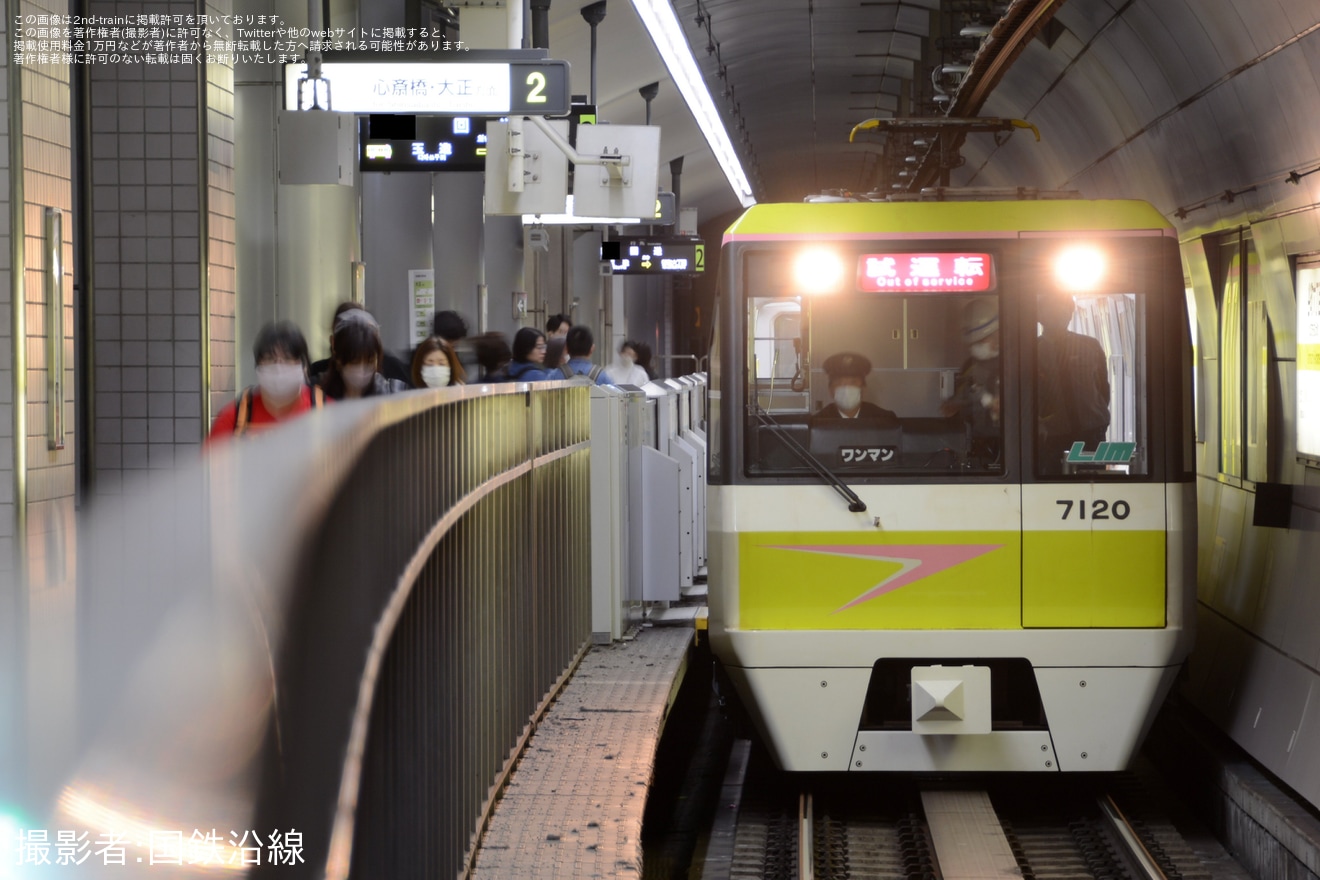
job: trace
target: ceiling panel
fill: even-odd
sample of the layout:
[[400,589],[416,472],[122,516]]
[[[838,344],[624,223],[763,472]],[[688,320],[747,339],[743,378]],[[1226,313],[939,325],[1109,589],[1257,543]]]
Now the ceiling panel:
[[[1320,127],[1309,124],[1307,112],[1320,92],[1320,31],[1276,53],[1274,47],[1320,19],[1316,0],[1074,0],[1060,3],[1050,41],[1034,40],[1022,52],[984,104],[982,115],[1024,116],[1041,127],[1042,144],[1021,131],[999,147],[989,135],[969,135],[964,151],[968,163],[954,177],[980,185],[1083,186],[1093,195],[1150,195],[1162,204],[1198,199],[1239,179],[1245,185],[1288,168],[1320,164]],[[819,189],[872,185],[884,141],[873,133],[858,145],[846,142],[850,128],[867,117],[918,113],[929,104],[931,67],[949,56],[931,57],[952,14],[991,0],[947,0],[940,15],[940,0],[701,0],[699,25],[697,0],[674,0],[675,9],[736,143],[743,143],[767,185],[760,197],[797,200]],[[652,117],[662,128],[662,161],[685,155],[684,199],[708,216],[737,206],[628,2],[613,2],[599,30],[599,102],[608,122],[641,123],[645,106],[635,90],[650,81],[661,82]],[[571,62],[573,92],[587,92],[589,30],[575,6],[551,5],[551,55]],[[1272,184],[1232,206],[1204,211],[1206,217],[1244,209],[1242,203],[1271,197]],[[1306,193],[1316,178],[1284,192]]]
[[928,36],[930,32],[931,11],[927,9],[906,5],[898,7],[896,30],[909,34],[921,36]]

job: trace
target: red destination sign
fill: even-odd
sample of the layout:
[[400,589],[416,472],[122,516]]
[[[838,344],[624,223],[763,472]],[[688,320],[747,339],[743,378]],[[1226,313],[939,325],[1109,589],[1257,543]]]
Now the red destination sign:
[[892,253],[888,254],[866,254],[859,257],[857,274],[859,290],[875,292],[956,293],[993,290],[994,285],[992,256],[984,253]]

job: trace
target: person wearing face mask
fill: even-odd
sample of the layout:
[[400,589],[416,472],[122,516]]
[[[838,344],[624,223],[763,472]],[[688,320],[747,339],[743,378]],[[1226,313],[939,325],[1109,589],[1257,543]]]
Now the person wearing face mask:
[[630,340],[625,340],[620,346],[618,356],[614,364],[607,368],[606,375],[611,382],[616,385],[628,385],[640,387],[645,385],[651,380],[645,369],[637,363],[637,344]]
[[[407,384],[411,381],[410,371],[407,362],[385,351],[378,369],[386,378],[397,379]],[[334,332],[342,315],[349,311],[363,311],[374,323],[374,319],[359,302],[345,301],[337,306],[331,321],[330,343],[333,349]],[[331,359],[328,358],[312,362],[309,371],[310,382],[315,385],[320,385],[323,377],[330,367]]]
[[307,379],[308,352],[306,341],[298,327],[288,320],[266,324],[259,332],[253,350],[256,367],[257,384],[244,390],[237,399],[220,410],[205,443],[209,444],[253,431],[259,431],[324,404],[324,395],[320,388],[309,386]]
[[991,462],[998,460],[1001,443],[1001,370],[1000,366],[998,304],[994,297],[979,297],[968,302],[964,307],[962,318],[962,338],[970,354],[955,378],[953,394],[941,404],[941,411],[946,416],[959,416],[971,426],[972,456]]
[[327,396],[334,400],[359,398],[391,393],[408,389],[407,383],[398,379],[387,378],[378,371],[383,355],[383,348],[378,327],[373,317],[363,309],[347,310],[337,319],[331,341],[330,367],[321,378],[321,385]]
[[867,377],[871,370],[871,362],[863,355],[853,352],[839,352],[824,360],[823,368],[829,378],[828,386],[832,401],[816,413],[816,418],[869,419],[897,420],[893,412],[862,399]]
[[414,355],[412,366],[413,385],[417,388],[434,388],[465,384],[466,377],[464,368],[448,341],[437,337],[430,337],[419,345]]

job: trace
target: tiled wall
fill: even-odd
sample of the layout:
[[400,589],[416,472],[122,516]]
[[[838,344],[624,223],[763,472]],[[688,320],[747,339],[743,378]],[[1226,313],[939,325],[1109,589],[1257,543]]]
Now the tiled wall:
[[[65,550],[72,550],[75,445],[73,433],[75,406],[73,333],[71,135],[69,66],[26,62],[22,67],[23,183],[25,204],[25,298],[26,372],[27,550],[26,565],[35,581],[53,584],[69,580],[72,574]],[[59,328],[48,328],[45,286],[44,209],[57,207],[63,214],[63,309]],[[50,450],[47,436],[48,374],[46,339],[49,331],[58,332],[63,344],[64,437],[62,449]],[[23,2],[24,14],[67,13],[67,1]],[[0,358],[10,362],[13,353],[5,349]]]
[[[96,65],[92,71],[92,166],[95,431],[95,486],[97,494],[117,494],[129,473],[173,467],[176,458],[193,453],[206,431],[209,401],[203,394],[207,348],[203,335],[205,257],[211,260],[210,291],[217,315],[207,322],[223,367],[215,374],[217,396],[232,397],[232,382],[222,364],[233,360],[223,341],[232,338],[234,286],[232,217],[232,71],[188,64],[156,65]],[[196,15],[193,2],[140,3],[92,0],[89,11],[93,15],[165,14]],[[205,88],[209,161],[204,202],[199,174],[199,79],[203,76]],[[208,231],[221,235],[221,242],[208,238]]]
[[[208,64],[206,109],[209,175],[208,180],[209,274],[210,418],[235,396],[236,376],[236,228],[234,153],[235,145],[235,97],[234,72],[232,66]],[[208,14],[223,16],[233,13],[232,0],[207,3]],[[219,28],[229,38],[226,26]]]

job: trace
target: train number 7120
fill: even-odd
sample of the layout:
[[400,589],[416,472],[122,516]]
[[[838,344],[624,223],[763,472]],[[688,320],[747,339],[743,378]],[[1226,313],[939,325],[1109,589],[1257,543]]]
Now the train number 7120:
[[1099,499],[1088,500],[1084,499],[1076,501],[1069,499],[1056,500],[1056,504],[1063,507],[1061,519],[1067,520],[1076,508],[1078,518],[1084,520],[1088,518],[1088,506],[1089,508],[1089,518],[1093,520],[1102,520],[1111,519],[1124,520],[1130,515],[1130,507],[1127,501],[1121,500],[1111,502]]

